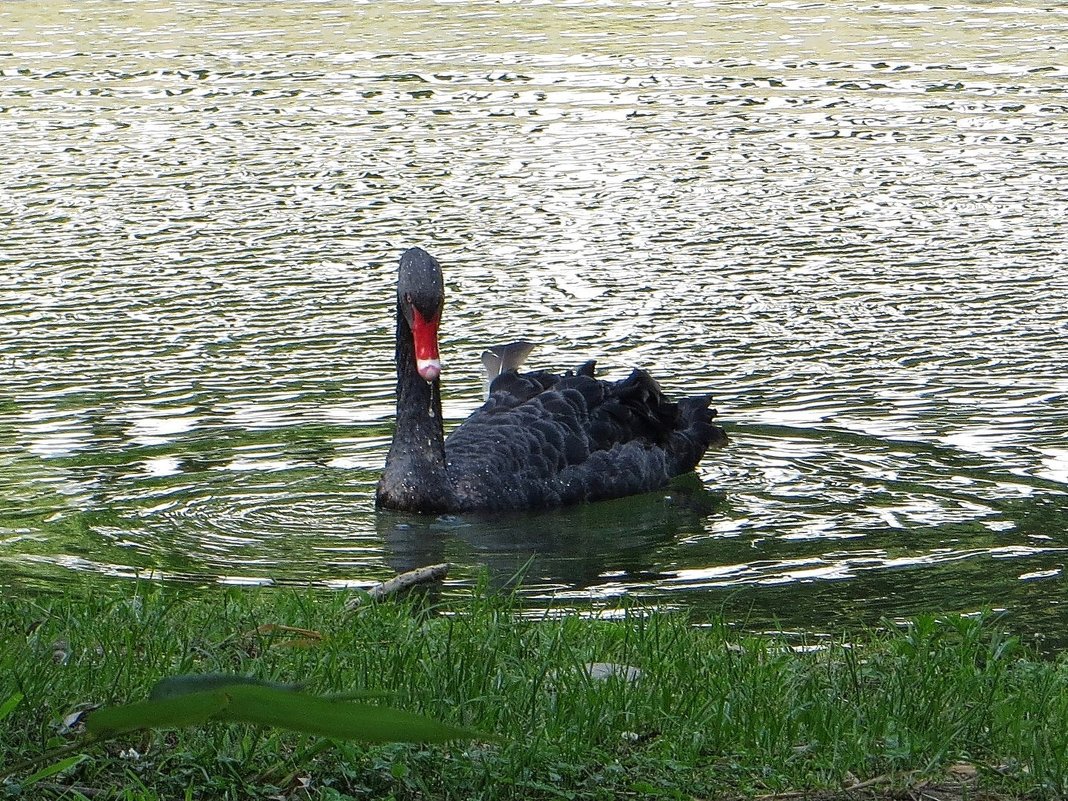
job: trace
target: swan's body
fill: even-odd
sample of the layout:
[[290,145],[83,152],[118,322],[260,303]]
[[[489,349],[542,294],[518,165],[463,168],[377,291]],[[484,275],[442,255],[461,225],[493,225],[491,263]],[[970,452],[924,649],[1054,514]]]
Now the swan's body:
[[706,396],[670,401],[646,372],[635,369],[628,378],[612,383],[594,378],[592,362],[568,374],[504,372],[492,382],[487,402],[445,439],[442,428],[436,331],[443,303],[443,281],[438,263],[422,249],[414,248],[402,254],[398,282],[397,348],[397,420],[394,438],[376,494],[379,506],[422,513],[510,511],[547,508],[624,496],[661,488],[673,477],[693,470],[709,447],[726,444],[724,430],[711,422],[715,415]]

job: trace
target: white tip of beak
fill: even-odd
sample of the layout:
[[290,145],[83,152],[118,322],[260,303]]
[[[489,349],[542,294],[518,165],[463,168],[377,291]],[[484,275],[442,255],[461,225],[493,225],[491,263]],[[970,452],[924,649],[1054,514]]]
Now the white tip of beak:
[[439,359],[417,359],[416,365],[418,374],[426,381],[431,382],[437,379],[441,372],[441,364]]

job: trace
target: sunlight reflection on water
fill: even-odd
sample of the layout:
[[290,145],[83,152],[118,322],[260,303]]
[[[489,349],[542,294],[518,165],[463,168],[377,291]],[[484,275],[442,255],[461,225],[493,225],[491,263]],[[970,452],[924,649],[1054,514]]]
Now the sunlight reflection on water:
[[[398,0],[361,6],[322,1],[313,20],[286,8],[85,4],[80,15],[54,15],[57,5],[0,7],[9,52],[0,53],[1,211],[8,229],[0,254],[5,424],[0,431],[0,583],[44,584],[78,572],[230,583],[313,583],[353,588],[435,557],[458,563],[460,585],[482,564],[502,580],[525,566],[533,595],[594,599],[628,594],[816,628],[934,609],[1011,608],[1023,627],[1048,631],[1062,606],[1068,423],[1060,409],[1068,395],[1064,135],[1068,114],[1062,58],[1068,19],[1048,6],[793,4],[447,4]],[[702,483],[639,499],[509,521],[418,521],[374,513],[371,493],[389,441],[392,412],[392,288],[397,253],[413,243],[428,246],[446,264],[448,303],[443,329],[448,423],[468,415],[482,394],[478,354],[486,343],[523,337],[538,341],[534,364],[571,367],[592,356],[609,376],[643,364],[673,393],[712,391],[733,444],[701,465]]]

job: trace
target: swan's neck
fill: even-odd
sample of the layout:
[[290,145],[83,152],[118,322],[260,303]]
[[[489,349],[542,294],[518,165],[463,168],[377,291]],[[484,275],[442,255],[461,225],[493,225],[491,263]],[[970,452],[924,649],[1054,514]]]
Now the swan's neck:
[[398,377],[396,427],[383,474],[378,486],[377,497],[379,503],[396,509],[419,512],[443,512],[452,509],[453,493],[447,477],[439,385],[438,381],[428,382],[417,373],[412,333],[403,315],[398,313],[396,359]]

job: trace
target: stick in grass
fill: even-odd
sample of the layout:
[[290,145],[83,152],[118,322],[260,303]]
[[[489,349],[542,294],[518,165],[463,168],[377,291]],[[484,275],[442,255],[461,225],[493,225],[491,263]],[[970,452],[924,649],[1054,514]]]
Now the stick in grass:
[[[442,581],[446,577],[450,567],[450,563],[440,563],[419,568],[399,574],[390,580],[380,583],[367,590],[367,594],[372,601],[380,601],[407,590],[413,587]],[[357,607],[363,602],[363,596],[357,596],[349,601],[348,605],[350,609]]]

